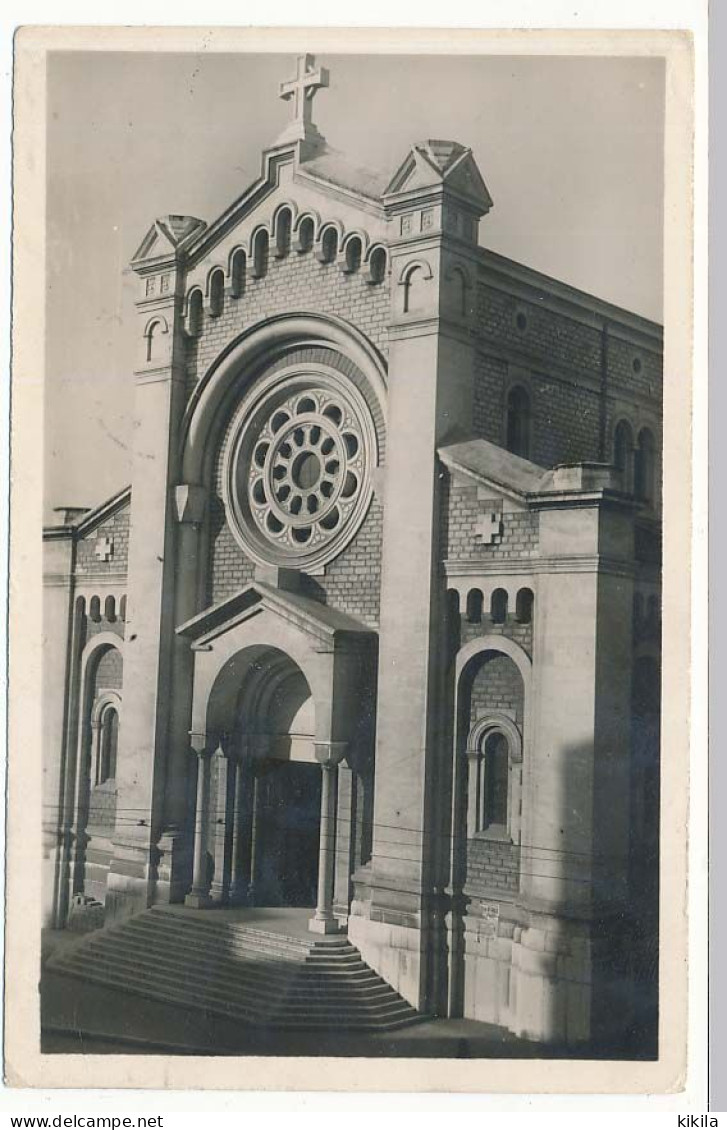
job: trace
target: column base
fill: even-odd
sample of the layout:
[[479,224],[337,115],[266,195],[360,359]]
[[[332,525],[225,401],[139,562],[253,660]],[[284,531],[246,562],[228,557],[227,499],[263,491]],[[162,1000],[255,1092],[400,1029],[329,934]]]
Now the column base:
[[315,933],[327,935],[342,932],[342,927],[338,920],[334,918],[328,919],[319,919],[315,917],[308,921],[308,930]]
[[184,905],[191,908],[200,909],[207,909],[215,905],[213,899],[207,894],[190,892],[185,896]]

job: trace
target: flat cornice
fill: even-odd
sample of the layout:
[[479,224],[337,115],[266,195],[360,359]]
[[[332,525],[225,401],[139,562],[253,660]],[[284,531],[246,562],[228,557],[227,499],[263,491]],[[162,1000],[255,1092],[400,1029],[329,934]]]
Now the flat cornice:
[[495,284],[500,280],[506,280],[509,289],[513,283],[531,292],[545,293],[549,299],[563,308],[561,312],[579,316],[594,328],[601,329],[606,321],[612,331],[629,331],[645,341],[648,347],[660,352],[663,348],[663,327],[657,323],[587,293],[557,279],[480,246],[479,251],[479,270],[490,277]]

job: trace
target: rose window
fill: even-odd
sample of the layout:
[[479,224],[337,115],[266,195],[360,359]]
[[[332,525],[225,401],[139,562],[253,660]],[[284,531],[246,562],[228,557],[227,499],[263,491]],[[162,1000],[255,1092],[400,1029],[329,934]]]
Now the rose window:
[[311,384],[309,379],[301,378],[262,397],[238,432],[230,467],[230,490],[239,538],[256,559],[314,569],[335,555],[361,522],[371,494],[370,479],[371,454],[375,449],[375,437],[366,406],[357,391]]

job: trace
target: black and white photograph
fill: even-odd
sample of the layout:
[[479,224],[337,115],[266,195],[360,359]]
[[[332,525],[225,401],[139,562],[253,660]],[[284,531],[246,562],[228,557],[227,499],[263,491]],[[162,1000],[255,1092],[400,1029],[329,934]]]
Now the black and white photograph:
[[35,1001],[42,1059],[85,1056],[586,1061],[657,1064],[664,1046],[664,954],[680,930],[663,931],[662,502],[670,447],[664,443],[665,55],[657,50],[598,52],[446,51],[322,50],[302,31],[298,47],[216,50],[127,47],[107,28],[103,45],[45,52],[45,196],[42,569],[42,816],[40,973]]

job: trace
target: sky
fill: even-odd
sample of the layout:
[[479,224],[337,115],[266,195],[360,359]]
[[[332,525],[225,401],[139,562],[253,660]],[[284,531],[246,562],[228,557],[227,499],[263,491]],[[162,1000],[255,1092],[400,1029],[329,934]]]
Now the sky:
[[[292,55],[111,53],[105,52],[52,52],[48,65],[46,374],[44,472],[46,517],[54,506],[94,506],[131,481],[129,450],[133,408],[132,295],[127,265],[154,218],[167,213],[189,214],[211,222],[259,175],[262,149],[273,143],[289,118],[289,106],[278,99],[279,83],[295,75],[295,59]],[[317,60],[330,69],[330,87],[315,98],[314,120],[330,144],[356,163],[394,173],[414,141],[446,137],[470,146],[495,204],[480,225],[480,244],[660,323],[662,316],[664,66],[658,58],[325,55]]]

